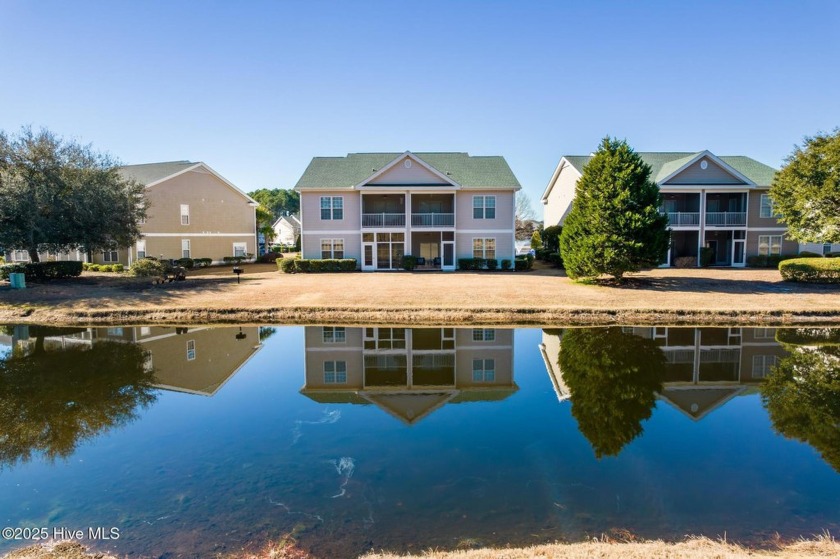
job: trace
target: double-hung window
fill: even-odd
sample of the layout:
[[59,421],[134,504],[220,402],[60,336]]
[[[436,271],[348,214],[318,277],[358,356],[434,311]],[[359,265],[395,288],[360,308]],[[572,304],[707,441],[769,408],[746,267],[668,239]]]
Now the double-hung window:
[[344,259],[344,246],[343,239],[321,239],[321,259]]
[[346,339],[346,332],[345,327],[323,327],[323,343],[328,344],[338,344],[345,343]]
[[473,341],[487,342],[491,341],[495,341],[495,329],[482,329],[473,329]]
[[191,252],[191,243],[189,239],[182,239],[181,244],[182,258],[191,258],[190,254]]
[[346,384],[347,378],[346,361],[324,361],[324,384]]
[[146,240],[139,240],[136,244],[137,259],[141,259],[146,258]]
[[758,254],[763,256],[770,255],[780,255],[782,246],[782,235],[759,235],[758,250]]
[[180,207],[181,225],[190,225],[190,214],[189,205],[185,204],[181,204]]
[[760,218],[772,218],[779,217],[779,214],[775,210],[774,204],[772,200],[768,194],[761,194],[760,199]]
[[754,355],[752,365],[752,378],[764,378],[770,374],[779,361],[776,355]]
[[233,257],[245,257],[247,254],[247,243],[242,242],[233,243]]
[[495,359],[473,359],[472,373],[473,372],[472,378],[474,382],[495,382]]
[[191,361],[196,359],[196,345],[195,340],[187,340],[187,361]]
[[496,196],[488,196],[478,195],[473,197],[473,215],[474,219],[495,219],[496,213]]
[[343,197],[338,196],[334,197],[328,196],[323,196],[320,198],[321,218],[323,220],[343,220]]
[[118,254],[118,250],[108,249],[104,249],[103,252],[103,262],[111,262],[115,263],[119,261]]
[[496,258],[495,251],[495,238],[473,238],[473,258],[479,258],[492,259]]

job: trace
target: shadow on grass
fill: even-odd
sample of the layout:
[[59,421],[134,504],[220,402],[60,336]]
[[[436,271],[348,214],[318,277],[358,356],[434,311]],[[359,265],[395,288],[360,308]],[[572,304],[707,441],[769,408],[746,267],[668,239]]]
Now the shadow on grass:
[[630,276],[621,281],[610,279],[597,280],[592,284],[602,286],[628,290],[674,292],[697,293],[758,294],[817,294],[824,293],[829,294],[838,292],[837,287],[827,284],[810,284],[735,278],[712,278],[695,276],[671,277],[636,277]]

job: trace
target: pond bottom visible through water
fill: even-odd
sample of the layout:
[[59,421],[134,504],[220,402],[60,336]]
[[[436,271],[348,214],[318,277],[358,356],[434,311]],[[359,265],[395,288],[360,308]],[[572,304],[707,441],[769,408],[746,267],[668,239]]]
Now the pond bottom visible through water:
[[[319,327],[138,328],[60,329],[44,327],[7,327],[0,343],[0,431],[0,525],[16,527],[119,528],[119,540],[83,543],[137,557],[204,557],[256,548],[289,535],[316,557],[355,557],[369,550],[413,551],[577,541],[606,534],[675,540],[691,534],[748,542],[809,535],[840,528],[840,331],[828,329],[718,328],[579,328],[557,329]],[[0,554],[20,543],[0,539]]]

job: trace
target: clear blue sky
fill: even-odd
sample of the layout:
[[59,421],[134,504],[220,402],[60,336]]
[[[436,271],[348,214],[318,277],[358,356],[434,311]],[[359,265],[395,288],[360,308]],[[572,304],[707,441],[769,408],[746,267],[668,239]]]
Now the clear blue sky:
[[43,126],[112,153],[128,164],[182,159],[203,160],[243,189],[293,186],[313,156],[362,151],[466,151],[476,155],[504,155],[539,210],[538,199],[561,155],[590,153],[605,134],[626,138],[638,151],[710,150],[720,155],[745,154],[777,167],[804,135],[840,126],[840,2],[634,2],[431,2],[165,2],[0,0],[0,129],[15,133],[22,125]]

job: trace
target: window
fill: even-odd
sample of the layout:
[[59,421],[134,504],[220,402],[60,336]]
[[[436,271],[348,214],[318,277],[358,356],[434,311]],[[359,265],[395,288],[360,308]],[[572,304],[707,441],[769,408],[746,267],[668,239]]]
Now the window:
[[233,257],[245,257],[247,253],[247,243],[241,242],[242,243],[233,243]]
[[781,254],[782,240],[782,235],[759,235],[758,254],[761,255],[777,255]]
[[775,210],[773,202],[769,195],[770,194],[761,194],[760,199],[760,218],[770,218],[779,217],[779,214],[775,212]]
[[495,359],[473,359],[473,382],[495,382]]
[[346,339],[346,334],[345,327],[323,327],[323,343],[345,343]]
[[496,200],[496,196],[473,196],[473,215],[474,219],[495,219]]
[[119,327],[115,327],[117,328],[107,328],[107,335],[110,337],[122,337],[123,335],[123,328]]
[[832,252],[832,243],[824,243],[822,249],[823,255],[828,254]]
[[149,327],[140,327],[140,335],[143,336],[149,336],[151,333],[151,328]]
[[495,329],[473,329],[473,341],[495,341]]
[[186,239],[182,239],[181,244],[182,258],[190,258],[190,240]]
[[142,259],[146,257],[146,240],[137,241],[136,245],[137,259]]
[[196,359],[196,347],[195,340],[187,340],[187,361],[191,361]]
[[29,259],[29,255],[27,251],[23,250],[15,250],[13,254],[13,259],[16,261],[28,261]]
[[115,263],[119,261],[118,255],[118,251],[111,249],[103,250],[103,262],[111,262]]
[[364,349],[369,350],[379,350],[402,349],[406,348],[406,328],[366,328],[365,335]]
[[324,384],[346,384],[347,380],[346,365],[346,361],[324,361]]
[[752,378],[764,378],[772,372],[773,367],[775,367],[778,362],[778,357],[774,355],[754,355],[753,357]]
[[336,197],[324,196],[320,198],[321,206],[321,220],[339,220],[343,219],[343,197]]
[[344,259],[344,250],[343,239],[321,239],[321,259]]
[[473,258],[483,258],[490,259],[495,258],[495,238],[473,238]]
[[189,205],[185,204],[181,204],[180,207],[181,221],[181,225],[190,225],[190,218]]
[[754,339],[774,339],[776,330],[775,328],[755,328],[753,332],[754,332]]

